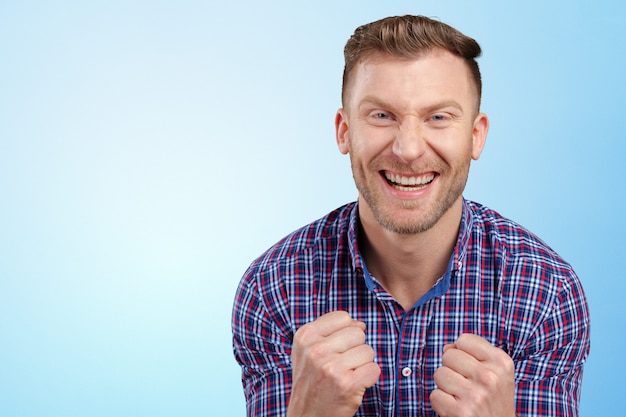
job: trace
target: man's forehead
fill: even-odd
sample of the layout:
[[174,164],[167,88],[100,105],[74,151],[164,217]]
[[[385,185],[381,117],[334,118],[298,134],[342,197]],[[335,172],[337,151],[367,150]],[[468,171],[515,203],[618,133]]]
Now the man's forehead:
[[[407,74],[407,79],[410,79],[410,74],[404,72],[413,61],[417,64],[422,61],[432,58],[436,58],[437,65],[441,65],[449,68],[460,67],[465,75],[464,78],[472,90],[472,94],[477,94],[477,90],[473,80],[470,68],[462,58],[446,50],[439,48],[434,48],[412,56],[397,56],[386,53],[378,52],[368,54],[359,60],[353,69],[348,79],[347,92],[346,98],[350,101],[356,82],[360,85],[369,85],[371,81],[379,77],[383,78],[387,75],[398,77],[403,77]],[[392,70],[388,75],[378,69],[384,67],[388,69],[394,67],[394,63],[399,64],[398,70]]]

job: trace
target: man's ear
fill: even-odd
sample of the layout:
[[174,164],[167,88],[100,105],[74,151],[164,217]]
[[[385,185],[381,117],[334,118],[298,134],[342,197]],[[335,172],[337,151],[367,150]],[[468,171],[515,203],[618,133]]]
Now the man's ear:
[[488,131],[489,127],[489,121],[487,115],[483,113],[479,113],[474,121],[472,139],[472,152],[471,156],[473,160],[478,160],[484,148],[486,141]]
[[337,111],[335,119],[336,141],[340,152],[345,155],[349,153],[348,126],[347,116],[344,109],[341,108]]

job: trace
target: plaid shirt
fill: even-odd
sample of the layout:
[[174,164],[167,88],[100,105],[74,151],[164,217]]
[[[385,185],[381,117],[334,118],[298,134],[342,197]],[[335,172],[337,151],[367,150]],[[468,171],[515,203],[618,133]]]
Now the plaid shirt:
[[475,333],[507,352],[515,363],[516,407],[519,416],[577,416],[583,368],[590,346],[588,309],[580,282],[571,267],[541,241],[523,228],[481,205],[464,200],[459,236],[446,273],[409,311],[405,311],[367,270],[358,250],[358,208],[356,203],[343,206],[321,219],[287,236],[253,263],[242,278],[235,299],[232,324],[235,356],[242,368],[242,377],[249,416],[282,416],[286,414],[291,385],[291,349],[293,336],[298,328],[328,312],[342,309],[367,325],[366,341],[374,350],[382,372],[377,384],[367,390],[356,416],[435,416],[428,397],[435,388],[433,374],[440,365],[444,344],[452,343],[463,333]]

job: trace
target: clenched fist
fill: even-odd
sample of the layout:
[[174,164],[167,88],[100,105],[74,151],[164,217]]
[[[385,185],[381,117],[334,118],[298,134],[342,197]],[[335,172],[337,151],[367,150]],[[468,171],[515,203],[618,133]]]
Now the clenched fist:
[[380,374],[380,367],[373,362],[375,355],[373,349],[365,343],[365,324],[352,319],[346,311],[336,311],[324,315],[300,328],[294,336],[292,352],[293,385],[287,415],[295,417],[310,416],[338,417],[353,416],[361,404],[365,390],[376,383]]
[[465,334],[460,336],[454,344],[445,346],[442,361],[443,365],[435,372],[434,378],[438,388],[432,392],[430,398],[433,409],[442,417],[515,417],[515,394],[514,365],[512,359],[502,350],[493,346],[486,340],[476,335]]

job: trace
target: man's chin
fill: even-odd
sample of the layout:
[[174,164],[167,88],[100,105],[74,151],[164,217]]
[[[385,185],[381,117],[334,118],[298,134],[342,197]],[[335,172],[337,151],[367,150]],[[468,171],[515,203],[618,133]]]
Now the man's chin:
[[425,217],[424,213],[412,213],[412,215],[405,214],[404,216],[393,216],[380,213],[375,213],[375,217],[377,221],[385,230],[398,234],[405,235],[418,234],[429,230],[434,227],[440,217],[441,216],[427,215]]

